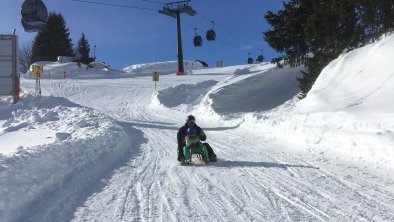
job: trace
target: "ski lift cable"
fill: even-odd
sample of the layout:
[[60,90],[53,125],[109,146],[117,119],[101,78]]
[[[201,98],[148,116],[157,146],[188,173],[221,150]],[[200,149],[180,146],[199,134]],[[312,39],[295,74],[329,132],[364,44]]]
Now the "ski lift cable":
[[[221,38],[217,38],[217,40],[222,42],[229,46],[233,47],[242,51],[243,51],[245,50],[240,47],[230,43],[229,42],[225,40],[220,37]],[[181,18],[182,23],[183,22],[192,28],[195,32],[196,34],[196,31],[202,31],[203,33],[202,29],[198,28],[194,25],[187,21]]]
[[[84,3],[100,5],[115,7],[128,8],[142,10],[157,11],[157,9],[146,8],[134,6],[127,5],[123,5],[108,3],[98,2],[94,1],[82,0],[72,0],[72,1]],[[218,40],[230,46],[240,50],[245,51],[242,48],[230,43],[227,41],[221,38],[218,38]],[[183,19],[181,19],[182,21],[194,29],[199,30],[203,30],[194,27],[197,27],[191,24]],[[155,2],[157,1],[144,0],[140,0],[143,1],[150,2],[154,3],[163,4],[163,5],[167,3]],[[222,29],[224,30],[235,37],[242,40],[241,38],[240,38],[228,31],[223,28]],[[210,20],[205,17],[203,17],[207,20],[211,23],[212,23],[212,20]],[[244,40],[242,41],[246,42],[249,46],[251,44]]]
[[142,1],[151,3],[162,4],[163,5],[167,3],[155,1],[149,0],[139,0]]
[[[215,22],[216,26],[218,27],[227,33],[235,38],[236,38],[241,41],[242,41],[251,47],[255,50],[260,51],[259,49],[252,44],[240,37],[229,31],[219,24]],[[197,15],[199,15],[204,19],[210,23],[212,23],[213,20],[208,18],[202,14],[201,13],[197,13]]]
[[[229,46],[233,47],[242,51],[243,51],[245,50],[240,47],[230,43],[220,37],[221,38],[218,38],[216,39],[228,45]],[[196,28],[196,26],[183,19],[180,20],[195,30],[195,32],[198,30],[202,32],[203,32],[203,30],[198,28]]]
[[116,7],[127,8],[142,10],[157,11],[157,9],[147,8],[134,6],[128,5],[123,5],[108,3],[98,2],[94,1],[80,0],[72,0],[72,1],[85,3],[92,4],[108,6]]

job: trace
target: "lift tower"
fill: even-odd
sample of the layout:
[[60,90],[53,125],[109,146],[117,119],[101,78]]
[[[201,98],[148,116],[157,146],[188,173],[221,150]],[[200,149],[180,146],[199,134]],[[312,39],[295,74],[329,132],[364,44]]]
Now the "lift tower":
[[[178,70],[177,75],[184,75],[183,55],[182,48],[181,29],[180,14],[182,13],[186,13],[191,16],[193,16],[197,13],[188,4],[191,0],[185,0],[187,1],[182,1],[167,3],[164,6],[162,10],[159,10],[159,13],[165,14],[177,19],[177,48],[178,66]],[[173,6],[175,5],[176,7]]]

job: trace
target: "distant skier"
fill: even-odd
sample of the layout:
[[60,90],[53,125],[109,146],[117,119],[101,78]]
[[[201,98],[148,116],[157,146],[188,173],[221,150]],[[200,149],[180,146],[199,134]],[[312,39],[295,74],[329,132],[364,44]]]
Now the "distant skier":
[[187,130],[187,134],[185,138],[185,145],[183,148],[183,153],[185,157],[185,163],[191,163],[192,154],[201,154],[202,159],[205,163],[209,162],[209,158],[208,153],[206,146],[203,145],[200,140],[196,133],[196,128],[188,128]]
[[[201,141],[205,141],[207,139],[206,135],[202,129],[196,124],[196,120],[194,116],[190,115],[189,115],[186,120],[186,121],[185,125],[181,127],[178,131],[177,135],[178,149],[177,148],[178,156],[178,161],[183,162],[185,161],[185,157],[183,152],[183,148],[185,145],[185,138],[187,135],[187,129],[190,128],[195,128],[196,130],[196,134]],[[216,154],[214,153],[212,148],[211,147],[208,143],[203,143],[203,144],[207,149],[210,161],[212,162],[216,162],[217,160]]]

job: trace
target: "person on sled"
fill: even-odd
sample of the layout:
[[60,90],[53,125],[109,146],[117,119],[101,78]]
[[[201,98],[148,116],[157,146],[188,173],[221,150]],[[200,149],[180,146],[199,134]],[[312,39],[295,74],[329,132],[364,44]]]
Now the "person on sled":
[[[204,141],[208,138],[207,137],[203,130],[196,124],[196,120],[194,116],[190,115],[186,118],[186,122],[185,125],[181,127],[178,131],[177,136],[178,147],[177,151],[178,155],[178,161],[183,162],[185,161],[185,157],[183,152],[183,148],[185,145],[185,138],[187,134],[187,129],[190,128],[195,128],[196,130],[196,134],[200,141]],[[216,162],[217,160],[216,154],[214,153],[212,148],[211,147],[208,143],[203,143],[203,144],[207,149],[210,161],[212,162]]]
[[185,163],[191,163],[192,154],[200,154],[202,159],[205,163],[209,162],[209,158],[207,149],[201,142],[197,134],[196,128],[188,128],[187,130],[187,134],[185,138],[185,145],[183,148],[183,153],[185,157]]

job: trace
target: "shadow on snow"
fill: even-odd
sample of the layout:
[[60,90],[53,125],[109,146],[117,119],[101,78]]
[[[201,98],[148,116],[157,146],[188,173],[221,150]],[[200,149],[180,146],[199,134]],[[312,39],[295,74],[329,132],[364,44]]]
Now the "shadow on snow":
[[239,167],[253,167],[272,168],[280,168],[284,169],[291,168],[304,168],[319,169],[318,167],[303,165],[283,164],[279,163],[267,162],[255,162],[241,161],[221,160],[219,158],[218,162],[210,164],[214,167],[234,168]]

